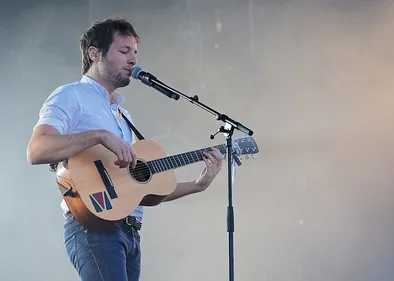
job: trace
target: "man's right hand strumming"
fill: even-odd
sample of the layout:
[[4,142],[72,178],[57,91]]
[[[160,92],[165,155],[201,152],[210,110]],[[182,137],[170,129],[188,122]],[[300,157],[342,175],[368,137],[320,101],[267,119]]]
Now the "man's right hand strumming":
[[101,144],[109,150],[113,152],[119,159],[113,163],[121,168],[127,168],[130,164],[133,169],[135,168],[137,158],[135,153],[129,145],[124,141],[112,133],[107,131],[103,131],[101,138]]
[[60,135],[54,127],[47,125],[41,125],[35,129],[28,146],[27,153],[29,162],[33,165],[42,164],[48,164],[61,162],[97,144],[101,144],[116,155],[118,160],[113,163],[121,168],[128,167],[131,163],[133,169],[136,164],[136,155],[129,145],[114,134],[105,130],[94,130],[80,133],[65,135]]

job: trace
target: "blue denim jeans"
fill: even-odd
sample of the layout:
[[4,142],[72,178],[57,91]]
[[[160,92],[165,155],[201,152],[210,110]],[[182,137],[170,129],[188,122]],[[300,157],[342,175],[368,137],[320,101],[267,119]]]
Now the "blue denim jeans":
[[64,226],[64,245],[70,261],[78,273],[82,281],[138,281],[140,276],[140,264],[141,260],[140,243],[140,237],[137,230],[128,228],[125,224],[120,224],[115,231],[109,232],[99,232],[87,230],[71,216],[67,216]]

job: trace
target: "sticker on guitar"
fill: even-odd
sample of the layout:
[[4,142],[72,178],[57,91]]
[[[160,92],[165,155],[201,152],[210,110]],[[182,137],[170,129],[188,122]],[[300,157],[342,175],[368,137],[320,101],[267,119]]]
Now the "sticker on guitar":
[[111,210],[112,208],[112,206],[110,202],[106,192],[104,191],[100,192],[99,192],[92,194],[89,195],[91,201],[97,213],[104,211],[102,210]]

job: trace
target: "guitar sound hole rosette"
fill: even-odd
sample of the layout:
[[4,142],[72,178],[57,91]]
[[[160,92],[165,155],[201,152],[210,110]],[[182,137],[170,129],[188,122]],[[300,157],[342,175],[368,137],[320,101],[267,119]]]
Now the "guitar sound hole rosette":
[[136,166],[134,169],[132,169],[130,164],[129,169],[129,173],[132,179],[139,183],[146,183],[150,181],[152,177],[152,174],[147,163],[144,161],[138,158]]

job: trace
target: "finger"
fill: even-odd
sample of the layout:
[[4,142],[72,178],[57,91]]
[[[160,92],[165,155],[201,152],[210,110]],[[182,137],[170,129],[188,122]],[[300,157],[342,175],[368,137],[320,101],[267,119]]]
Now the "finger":
[[114,154],[116,155],[117,159],[114,163],[117,165],[120,165],[123,160],[123,155],[121,150],[120,149],[118,150],[113,150]]
[[137,161],[137,157],[135,152],[133,151],[135,150],[130,149],[130,153],[132,158],[131,162],[131,166],[133,170],[134,169],[136,165]]
[[129,150],[127,146],[126,145],[123,149],[123,152],[125,156],[122,167],[125,168],[129,166],[131,162],[131,156]]
[[211,153],[204,152],[204,154],[206,157],[207,158],[212,162],[216,162],[216,160]]
[[131,161],[129,154],[127,150],[127,147],[125,150],[125,147],[122,151],[123,156],[123,160],[120,166],[122,168],[126,168],[128,166]]
[[213,147],[210,149],[212,149],[211,153],[217,160],[221,160],[225,157],[224,156],[217,148]]
[[221,153],[212,152],[212,154],[215,160],[219,162],[219,161],[223,160],[223,155],[219,154]]
[[203,157],[203,161],[205,162],[205,166],[208,168],[210,168],[212,165],[211,161],[207,158],[205,157]]
[[134,167],[135,163],[132,161],[134,161],[134,157],[131,149],[130,146],[127,145],[126,149],[128,158],[127,165],[129,167],[135,168]]

